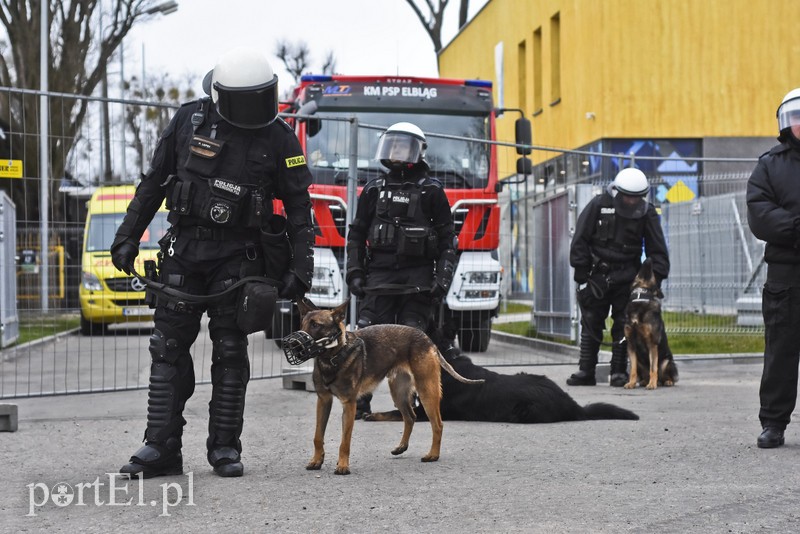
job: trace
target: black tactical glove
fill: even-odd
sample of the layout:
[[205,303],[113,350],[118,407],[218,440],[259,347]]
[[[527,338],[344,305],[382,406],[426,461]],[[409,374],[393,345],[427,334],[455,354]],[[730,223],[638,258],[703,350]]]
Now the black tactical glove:
[[364,288],[365,282],[363,277],[356,277],[350,280],[348,285],[351,293],[357,297],[362,298],[366,295]]
[[589,281],[590,268],[580,267],[576,267],[574,273],[574,281],[579,284],[583,284]]
[[434,282],[430,290],[430,295],[433,300],[438,300],[445,296],[447,292],[447,288],[442,285],[438,281],[434,281]]
[[278,294],[282,298],[297,301],[303,298],[307,290],[305,285],[292,271],[284,275],[282,279],[284,285]]
[[139,253],[139,247],[129,241],[124,241],[112,248],[111,252],[112,262],[115,268],[123,272],[128,275],[131,275],[134,268],[134,262]]

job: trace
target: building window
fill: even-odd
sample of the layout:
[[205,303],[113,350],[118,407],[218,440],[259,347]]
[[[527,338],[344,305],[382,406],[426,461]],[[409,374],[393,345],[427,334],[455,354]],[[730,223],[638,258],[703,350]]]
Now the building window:
[[543,109],[543,103],[542,62],[542,31],[540,26],[533,33],[532,43],[533,51],[533,115],[539,115]]
[[551,106],[558,104],[561,99],[561,54],[560,45],[561,41],[560,24],[560,13],[556,13],[550,20],[551,40],[551,58]]
[[526,78],[527,74],[526,69],[527,64],[526,53],[526,41],[521,41],[518,46],[518,107],[524,110],[526,108],[527,100],[527,91]]

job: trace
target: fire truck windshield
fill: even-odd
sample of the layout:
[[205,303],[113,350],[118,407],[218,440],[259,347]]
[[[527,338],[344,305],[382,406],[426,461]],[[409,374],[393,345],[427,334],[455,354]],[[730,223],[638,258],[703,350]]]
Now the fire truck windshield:
[[[392,113],[361,113],[357,114],[359,125],[358,152],[358,178],[361,185],[387,171],[375,158],[378,140],[383,129],[397,122],[405,121],[414,123],[426,133],[428,146],[425,159],[431,169],[430,175],[440,180],[446,189],[482,189],[487,186],[489,174],[490,146],[484,142],[490,138],[489,116]],[[327,119],[350,119],[354,113],[345,111],[337,112],[322,111],[318,115],[320,129],[313,136],[308,137],[306,146],[309,167],[317,184],[346,185],[350,161],[350,125],[348,121]],[[466,139],[439,138],[435,134],[462,137]]]

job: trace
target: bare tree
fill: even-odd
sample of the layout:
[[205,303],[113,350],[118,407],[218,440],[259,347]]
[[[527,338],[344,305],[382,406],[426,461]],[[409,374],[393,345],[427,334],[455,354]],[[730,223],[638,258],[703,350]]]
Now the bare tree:
[[[437,53],[443,48],[442,39],[442,28],[445,10],[450,0],[424,0],[424,2],[419,2],[416,0],[405,0],[417,16],[431,39],[434,46],[434,52]],[[466,24],[468,12],[469,0],[460,0],[459,11],[459,29]],[[417,4],[424,4],[423,8]]]
[[[283,40],[277,41],[274,54],[281,60],[289,74],[293,77],[295,84],[299,83],[301,76],[306,73],[311,69],[311,52],[306,42],[300,41],[293,43]],[[322,65],[322,74],[334,74],[336,66],[336,60],[332,51],[329,51]]]
[[[116,0],[104,3],[99,0],[0,0],[0,22],[6,30],[8,41],[0,43],[0,85],[37,91],[40,86],[39,63],[42,6],[48,9],[48,30],[44,33],[49,36],[48,91],[71,95],[91,95],[104,77],[106,65],[124,38],[135,24],[156,16],[158,0]],[[38,138],[30,134],[38,131],[38,99],[18,93],[4,92],[0,96],[0,111],[8,120],[12,134],[25,135],[26,141],[12,157],[24,160],[26,177],[39,177]],[[51,108],[49,128],[52,133],[49,145],[51,177],[59,178],[63,175],[67,158],[87,112],[88,101],[63,95]],[[26,220],[38,220],[38,180],[23,180],[21,184],[10,185],[12,197]],[[103,24],[100,28],[101,9]],[[54,185],[58,180],[49,180]]]

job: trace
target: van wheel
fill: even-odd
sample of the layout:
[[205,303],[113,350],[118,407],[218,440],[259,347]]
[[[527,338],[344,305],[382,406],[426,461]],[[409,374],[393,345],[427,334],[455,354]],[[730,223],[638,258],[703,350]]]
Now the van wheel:
[[106,334],[108,329],[106,324],[100,323],[95,323],[90,321],[81,314],[80,323],[80,331],[81,335],[86,336],[102,336]]
[[460,348],[467,352],[485,352],[487,351],[491,335],[491,319],[487,319],[474,324],[462,325],[462,329],[458,332]]

